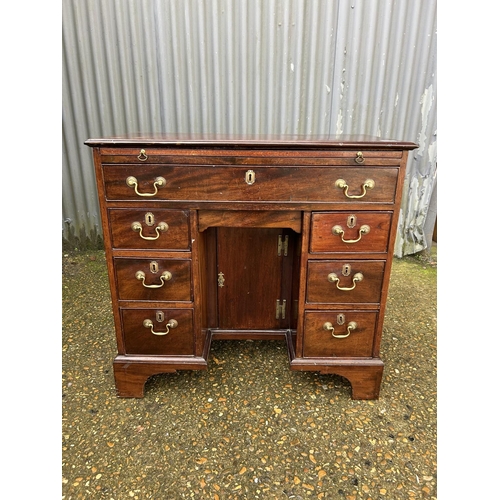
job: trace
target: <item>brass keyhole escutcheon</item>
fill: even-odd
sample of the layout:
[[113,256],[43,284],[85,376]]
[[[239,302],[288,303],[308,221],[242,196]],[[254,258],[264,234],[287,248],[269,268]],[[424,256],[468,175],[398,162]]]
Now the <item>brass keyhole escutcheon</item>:
[[342,269],[342,275],[346,277],[350,275],[351,271],[351,265],[349,264],[343,264]]
[[145,216],[145,221],[146,225],[150,227],[154,225],[155,219],[154,214],[150,212],[147,212]]
[[254,171],[252,170],[248,170],[245,175],[245,181],[248,185],[252,185],[255,183],[256,179],[256,175]]

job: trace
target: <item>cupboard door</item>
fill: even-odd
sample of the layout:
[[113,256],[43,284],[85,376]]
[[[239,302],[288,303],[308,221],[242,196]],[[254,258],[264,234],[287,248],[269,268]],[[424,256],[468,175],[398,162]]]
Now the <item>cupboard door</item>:
[[[283,249],[279,255],[278,247],[280,239],[284,242],[286,232],[278,228],[231,228],[219,227],[217,231],[218,317],[219,328],[225,330],[264,330],[289,327],[289,312],[291,292],[289,286],[283,287],[284,269],[291,268],[292,259]],[[283,305],[283,300],[287,301],[284,313],[280,310],[277,318],[277,301]]]

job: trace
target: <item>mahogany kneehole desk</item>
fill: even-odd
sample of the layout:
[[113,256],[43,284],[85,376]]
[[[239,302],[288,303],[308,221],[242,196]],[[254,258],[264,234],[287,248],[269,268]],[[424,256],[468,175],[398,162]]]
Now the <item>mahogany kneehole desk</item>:
[[286,339],[290,369],[342,375],[351,382],[353,399],[378,399],[384,365],[379,356],[383,321],[408,151],[418,147],[413,143],[366,137],[295,136],[262,139],[258,137],[145,136],[141,137],[92,139],[85,142],[93,151],[113,309],[118,353],[113,364],[118,396],[143,398],[145,381],[154,374],[207,368],[211,339]]

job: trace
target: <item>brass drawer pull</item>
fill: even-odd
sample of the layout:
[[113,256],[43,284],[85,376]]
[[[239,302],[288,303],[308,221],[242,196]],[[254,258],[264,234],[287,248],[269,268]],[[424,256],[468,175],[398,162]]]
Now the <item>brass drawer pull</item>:
[[139,232],[140,237],[145,240],[156,240],[158,239],[160,235],[160,231],[164,232],[168,230],[168,224],[164,222],[160,222],[156,228],[155,229],[157,236],[155,237],[148,237],[143,235],[142,232],[142,224],[139,222],[133,222],[131,226],[132,230],[136,232]]
[[351,244],[360,241],[362,236],[368,234],[370,231],[370,227],[367,225],[362,225],[359,230],[359,235],[357,239],[347,240],[344,239],[344,231],[341,226],[337,225],[336,225],[332,227],[332,233],[335,235],[340,235],[343,242]]
[[164,332],[158,332],[154,331],[154,325],[152,321],[148,319],[143,320],[143,326],[146,328],[150,328],[152,334],[160,336],[167,335],[169,332],[171,328],[175,328],[178,326],[178,322],[174,319],[169,320],[166,326],[166,331]]
[[347,330],[347,334],[341,335],[335,335],[334,330],[334,328],[331,322],[325,322],[323,326],[323,330],[331,331],[333,337],[341,339],[341,338],[345,338],[349,336],[351,332],[357,328],[357,323],[353,321],[352,321],[348,323]]
[[156,177],[153,186],[155,190],[153,193],[140,193],[138,190],[138,182],[136,178],[132,176],[126,178],[126,183],[129,187],[134,188],[135,192],[138,196],[145,197],[151,197],[155,196],[158,192],[158,187],[162,187],[166,185],[166,180],[162,177]]
[[137,158],[141,161],[146,161],[148,157],[144,149],[141,149],[140,153]]
[[160,284],[153,284],[149,285],[145,283],[145,279],[146,277],[144,272],[142,271],[137,271],[135,275],[136,279],[142,281],[142,285],[146,288],[155,289],[163,287],[165,283],[165,281],[169,281],[172,277],[172,274],[168,271],[164,271],[160,277],[160,279],[162,283]]
[[329,281],[336,284],[337,289],[343,291],[349,291],[355,289],[356,285],[356,283],[361,281],[365,278],[364,277],[362,273],[356,273],[353,277],[353,281],[352,279],[353,284],[352,287],[340,287],[339,284],[340,280],[336,274],[331,272],[328,276],[328,281]]
[[363,198],[366,194],[368,189],[374,188],[375,182],[371,179],[366,179],[362,186],[363,191],[361,195],[349,195],[348,192],[349,187],[344,179],[336,179],[335,186],[339,188],[344,190],[344,194],[347,198],[352,199],[358,199]]
[[365,161],[364,157],[362,152],[358,152],[356,153],[355,162],[359,164],[363,164]]

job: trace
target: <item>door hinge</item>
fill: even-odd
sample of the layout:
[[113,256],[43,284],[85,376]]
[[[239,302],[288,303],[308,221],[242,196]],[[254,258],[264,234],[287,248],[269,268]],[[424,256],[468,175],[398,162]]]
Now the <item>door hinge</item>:
[[285,237],[283,242],[283,240],[282,235],[278,235],[278,256],[281,256],[283,251],[283,255],[286,256],[288,255],[288,242],[289,238],[287,234]]
[[280,319],[280,315],[281,317],[281,319],[285,319],[286,315],[286,300],[283,300],[283,302],[281,305],[279,298],[276,302],[276,319]]

